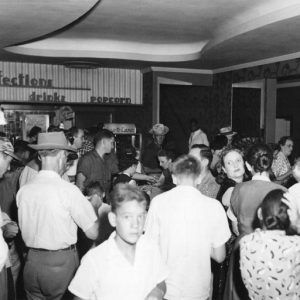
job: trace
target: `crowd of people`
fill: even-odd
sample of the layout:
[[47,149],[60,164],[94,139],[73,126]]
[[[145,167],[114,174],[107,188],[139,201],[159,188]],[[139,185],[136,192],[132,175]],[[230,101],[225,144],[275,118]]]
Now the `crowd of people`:
[[148,131],[152,138],[140,150],[129,144],[116,148],[114,134],[103,127],[89,130],[73,127],[66,131],[51,125],[46,133],[35,127],[29,132],[29,141],[16,140],[13,145],[2,132],[0,141],[0,300],[30,299],[145,300],[195,300],[300,299],[300,159],[291,160],[294,140],[290,137],[281,137],[277,147],[263,143],[259,138],[241,137],[229,127],[222,128],[211,141],[193,118],[187,147],[189,151],[178,156],[173,144],[167,142],[165,138],[171,129],[162,124],[156,124]]

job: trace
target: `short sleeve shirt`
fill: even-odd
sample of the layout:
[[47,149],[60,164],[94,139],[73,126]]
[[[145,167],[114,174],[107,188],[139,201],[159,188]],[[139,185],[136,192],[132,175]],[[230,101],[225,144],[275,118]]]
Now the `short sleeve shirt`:
[[179,185],[171,190],[161,194],[153,198],[147,216],[145,231],[145,235],[157,242],[159,246],[164,260],[169,268],[170,274],[166,280],[167,288],[165,299],[185,299],[189,300],[196,299],[207,299],[209,296],[210,286],[211,270],[210,261],[211,249],[221,247],[231,236],[225,211],[219,201],[202,195],[196,188],[189,186],[183,186]]
[[129,263],[118,247],[115,241],[115,231],[108,240],[88,252],[83,258],[75,276],[69,286],[69,290],[75,295],[82,299],[97,300],[114,300],[118,299],[127,300],[144,300],[156,285],[164,281],[168,273],[166,267],[161,258],[159,250],[157,246],[149,241],[145,236],[141,236],[136,246],[135,260],[133,265]]
[[92,150],[86,154],[81,158],[79,160],[77,168],[77,174],[82,173],[86,178],[84,185],[86,186],[92,182],[99,182],[106,192],[108,192],[110,188],[112,171],[108,159],[100,157],[96,150]]
[[240,265],[242,278],[252,300],[259,300],[263,299],[268,300],[293,300],[300,299],[300,236],[286,236],[284,231],[272,230],[267,231],[255,230],[257,231],[243,237],[240,242]]
[[56,250],[65,248],[77,242],[77,226],[85,231],[92,227],[97,219],[97,217],[92,206],[76,186],[62,179],[56,172],[43,170],[37,174],[33,180],[23,186],[17,193],[17,200],[19,223],[23,239],[27,247],[48,249],[49,250]]

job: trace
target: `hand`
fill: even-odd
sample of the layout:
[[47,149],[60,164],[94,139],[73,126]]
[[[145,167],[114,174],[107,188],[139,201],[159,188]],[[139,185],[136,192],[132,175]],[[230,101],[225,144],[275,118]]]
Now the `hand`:
[[296,229],[297,233],[300,233],[300,214],[296,203],[296,199],[294,198],[292,194],[287,192],[287,193],[284,194],[284,198],[282,200],[289,208],[287,212],[292,226],[293,227]]
[[19,231],[18,226],[16,222],[10,221],[12,222],[10,222],[6,224],[2,227],[3,233],[4,238],[8,239],[10,238],[14,238],[17,234]]
[[149,176],[147,176],[147,181],[153,184],[157,182],[156,178],[152,176],[147,175]]

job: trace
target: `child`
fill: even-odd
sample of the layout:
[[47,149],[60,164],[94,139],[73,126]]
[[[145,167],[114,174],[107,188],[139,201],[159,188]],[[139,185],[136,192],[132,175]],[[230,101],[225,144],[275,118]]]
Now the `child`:
[[108,221],[108,214],[111,210],[111,206],[103,202],[105,195],[104,189],[101,186],[99,182],[92,182],[88,184],[84,191],[84,194],[89,201],[92,205],[99,220],[99,232],[98,237],[95,242],[87,238],[85,234],[79,229],[78,232],[78,241],[77,246],[80,258],[92,247],[99,244],[107,239],[114,229],[110,225]]
[[135,187],[128,184],[120,184],[115,186],[111,196],[111,207],[112,211],[109,214],[109,220],[111,224],[116,230],[109,239],[97,247],[89,251],[83,258],[75,276],[69,286],[69,290],[80,299],[102,299],[128,300],[163,299],[165,292],[165,286],[164,281],[167,275],[165,267],[160,256],[159,249],[142,235],[146,216],[146,201],[142,193]]
[[96,245],[98,245],[109,238],[110,234],[114,231],[114,229],[110,224],[108,220],[108,214],[111,210],[111,206],[106,203],[103,202],[105,195],[104,189],[102,187],[99,182],[91,182],[85,189],[85,194],[93,206],[99,219],[99,234],[97,240],[95,241]]

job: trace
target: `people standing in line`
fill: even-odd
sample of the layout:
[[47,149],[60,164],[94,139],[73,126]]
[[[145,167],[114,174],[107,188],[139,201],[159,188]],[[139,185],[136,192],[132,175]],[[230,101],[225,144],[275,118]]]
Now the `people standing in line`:
[[149,133],[152,134],[152,140],[149,144],[145,146],[142,152],[141,159],[146,174],[161,173],[161,171],[157,157],[157,155],[160,150],[165,148],[164,146],[165,137],[168,132],[169,132],[169,128],[166,126],[162,124],[156,124],[150,129]]
[[290,163],[288,159],[288,157],[292,154],[294,143],[291,137],[285,136],[278,141],[279,150],[274,152],[274,158],[272,166],[272,171],[276,178],[276,182],[282,185],[287,186],[289,180],[292,176],[292,168]]
[[119,172],[113,168],[113,163],[110,159],[106,157],[106,154],[110,154],[114,148],[114,143],[115,141],[113,133],[108,130],[104,129],[97,133],[94,140],[95,145],[95,149],[89,152],[80,159],[77,166],[76,185],[83,191],[86,186],[91,182],[99,182],[104,189],[107,196],[110,192],[112,180],[112,175]]
[[183,299],[190,300],[194,299],[205,300],[209,298],[210,293],[211,271],[211,258],[221,263],[225,258],[225,243],[231,236],[225,212],[221,204],[216,200],[202,195],[197,188],[198,180],[201,168],[197,159],[190,155],[186,155],[178,158],[173,165],[173,173],[177,186],[169,191],[161,194],[152,199],[148,213],[145,229],[145,236],[154,240],[159,246],[164,260],[169,268],[170,273],[166,280],[167,288],[167,292],[164,298],[168,300],[177,299]]
[[190,155],[192,155],[198,159],[200,163],[201,168],[201,172],[199,178],[200,183],[199,183],[197,187],[202,194],[209,197],[216,199],[220,186],[216,181],[210,170],[210,166],[213,156],[211,151],[209,147],[203,144],[195,144],[189,152]]
[[74,278],[69,286],[69,290],[80,299],[101,299],[106,300],[111,299],[120,300],[162,300],[166,290],[164,281],[168,274],[166,266],[161,257],[158,247],[143,234],[146,212],[147,203],[142,193],[134,186],[127,184],[119,184],[114,187],[111,197],[111,211],[109,214],[109,221],[116,231],[111,234],[109,239],[87,253],[83,258],[80,266]]
[[40,133],[36,145],[29,145],[34,149],[38,151],[38,155],[41,161],[41,169],[34,179],[20,188],[17,194],[17,200],[19,223],[23,240],[28,249],[23,276],[25,291],[28,299],[62,299],[72,278],[79,264],[78,255],[76,248],[77,236],[77,228],[80,227],[90,239],[96,239],[98,234],[98,224],[97,217],[92,206],[77,187],[61,178],[61,170],[65,168],[68,152],[76,152],[76,149],[70,146],[63,132],[53,132],[49,133]]
[[192,146],[195,144],[203,144],[207,146],[209,146],[209,142],[207,138],[207,136],[200,128],[200,126],[197,120],[198,119],[191,119],[190,122],[190,127],[191,133],[189,139],[189,150],[191,150]]

